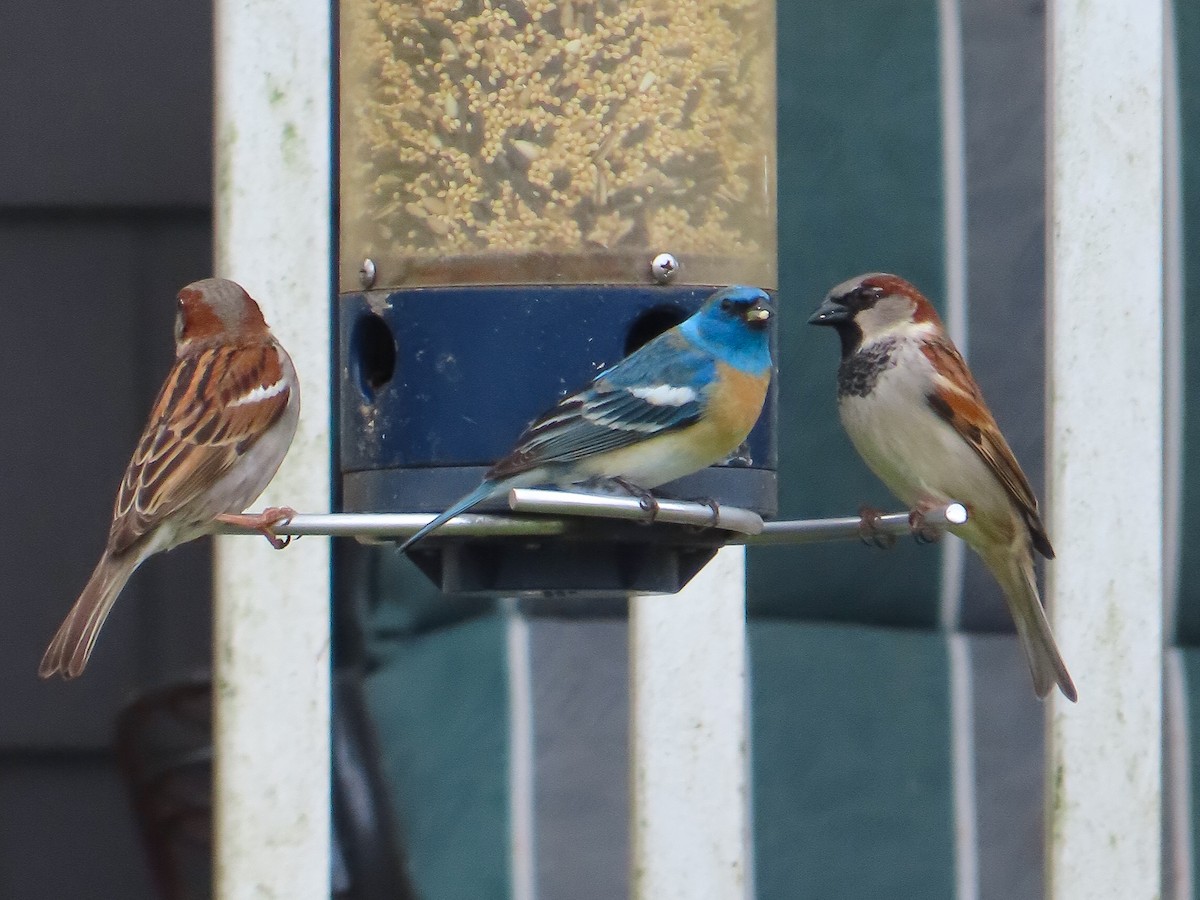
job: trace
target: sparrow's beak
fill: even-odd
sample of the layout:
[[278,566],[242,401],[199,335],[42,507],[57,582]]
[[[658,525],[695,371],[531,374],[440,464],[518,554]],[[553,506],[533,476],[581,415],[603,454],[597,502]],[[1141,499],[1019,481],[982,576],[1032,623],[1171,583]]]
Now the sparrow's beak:
[[828,296],[808,320],[809,325],[835,325],[852,319],[850,308]]
[[765,328],[774,314],[774,312],[767,300],[759,300],[752,306],[747,309],[744,315],[745,320],[748,325],[753,328],[760,329]]

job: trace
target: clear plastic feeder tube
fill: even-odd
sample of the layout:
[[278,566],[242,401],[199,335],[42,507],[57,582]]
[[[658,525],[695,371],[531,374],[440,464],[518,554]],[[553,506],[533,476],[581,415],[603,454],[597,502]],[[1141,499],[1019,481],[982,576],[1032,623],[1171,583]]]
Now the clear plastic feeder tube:
[[[775,168],[775,21],[773,0],[343,0],[341,6],[341,289],[465,284],[652,283],[651,259],[668,252],[680,263],[672,281],[679,284],[749,283],[777,287]],[[373,278],[359,275],[368,258],[374,265]]]

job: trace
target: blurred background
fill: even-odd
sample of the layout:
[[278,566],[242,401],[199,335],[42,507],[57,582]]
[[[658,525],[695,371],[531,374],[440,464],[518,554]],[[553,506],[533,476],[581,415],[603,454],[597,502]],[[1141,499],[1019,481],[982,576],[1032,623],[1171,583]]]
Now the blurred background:
[[[85,677],[71,684],[37,681],[36,662],[100,554],[118,480],[171,358],[175,291],[211,271],[212,8],[207,4],[41,2],[0,8],[0,297],[7,312],[0,333],[0,407],[9,414],[1,489],[9,522],[0,550],[8,624],[0,638],[0,897],[154,898],[168,882],[205,897],[206,697],[209,644],[209,548],[202,542],[150,560],[128,585]],[[965,303],[955,313],[973,369],[1038,494],[1043,487],[1044,5],[1010,0],[782,2],[778,4],[781,504],[785,518],[853,514],[861,503],[894,508],[840,433],[834,409],[835,340],[803,323],[829,286],[865,270],[891,270],[911,279],[943,308],[964,273]],[[905,541],[886,554],[856,545],[751,550],[750,569],[755,876],[758,897],[972,897],[1034,900],[1042,896],[1042,717],[998,591],[976,561]],[[341,548],[337,603],[340,721],[354,721],[338,759],[343,778],[362,776],[378,804],[355,828],[340,815],[336,887],[343,897],[419,895],[430,900],[509,896],[510,627],[527,629],[532,698],[536,894],[546,900],[628,895],[628,659],[624,600],[521,605],[440,598],[407,561],[388,551]],[[1169,145],[1186,237],[1200,220],[1200,192],[1186,193],[1200,146],[1200,7],[1178,3],[1175,20],[1181,140]],[[1180,725],[1194,687],[1188,676],[1200,633],[1200,600],[1187,589],[1200,558],[1184,540],[1175,574],[1181,589],[1167,705]],[[1190,826],[1188,728],[1173,733],[1172,821]],[[1187,897],[1195,828],[1175,829],[1167,851]],[[1191,511],[1200,482],[1185,471],[1179,516]],[[1200,383],[1200,363],[1186,362],[1185,384]],[[254,292],[254,273],[235,273]]]

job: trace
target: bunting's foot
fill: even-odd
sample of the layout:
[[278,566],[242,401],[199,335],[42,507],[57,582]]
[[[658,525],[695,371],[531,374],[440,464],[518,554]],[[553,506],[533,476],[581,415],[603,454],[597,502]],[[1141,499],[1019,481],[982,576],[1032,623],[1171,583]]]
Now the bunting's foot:
[[646,515],[646,523],[652,523],[656,520],[659,509],[659,505],[657,500],[650,491],[635,484],[622,477],[616,477],[611,480],[638,500],[642,510]]

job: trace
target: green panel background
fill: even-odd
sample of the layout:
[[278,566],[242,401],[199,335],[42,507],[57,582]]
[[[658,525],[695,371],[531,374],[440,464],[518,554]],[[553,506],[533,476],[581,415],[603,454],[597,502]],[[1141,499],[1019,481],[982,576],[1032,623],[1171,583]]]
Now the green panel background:
[[[1176,642],[1185,646],[1181,653],[1184,662],[1186,707],[1189,711],[1190,767],[1186,777],[1193,793],[1191,834],[1173,836],[1191,843],[1191,859],[1200,859],[1200,807],[1193,795],[1200,782],[1200,742],[1195,735],[1194,716],[1200,708],[1200,651],[1194,648],[1200,641],[1200,547],[1189,535],[1188,524],[1200,504],[1200,466],[1188,465],[1200,446],[1200,417],[1193,408],[1191,387],[1200,384],[1200,359],[1193,349],[1200,345],[1200,315],[1196,314],[1197,287],[1200,283],[1200,253],[1191,252],[1200,231],[1200,156],[1200,3],[1178,2],[1174,4],[1180,123],[1180,155],[1183,226],[1184,350],[1183,472],[1178,600],[1176,615]],[[1200,896],[1193,883],[1191,896]]]
[[[781,518],[855,514],[862,503],[890,510],[899,506],[859,460],[837,422],[835,388],[838,343],[833,333],[806,325],[806,319],[830,287],[848,277],[871,270],[893,271],[910,279],[941,304],[944,281],[937,3],[902,0],[860,0],[851,4],[782,0],[778,4],[780,274],[781,278],[780,443]],[[885,556],[856,544],[752,549],[749,557],[752,612],[930,627],[938,622],[939,551],[903,540]]]
[[1193,302],[1200,298],[1195,288],[1200,284],[1200,253],[1190,251],[1200,234],[1200,191],[1194,187],[1200,184],[1200,3],[1180,2],[1175,4],[1180,128],[1184,258],[1183,263],[1185,346],[1193,349],[1183,354],[1185,394],[1184,419],[1184,471],[1182,513],[1185,529],[1182,535],[1177,618],[1177,638],[1180,643],[1200,644],[1200,544],[1186,531],[1186,524],[1200,506],[1200,466],[1188,466],[1188,460],[1200,447],[1200,418],[1190,404],[1191,386],[1200,385],[1200,355],[1194,351],[1200,344],[1200,319]]
[[754,672],[752,702],[757,896],[762,900],[793,900],[797,898],[948,898],[954,895],[954,835],[950,748],[950,715],[944,638],[927,632],[755,620],[748,631]]
[[439,900],[473,900],[508,897],[509,886],[507,661],[505,655],[505,622],[501,615],[491,615],[405,640],[394,640],[380,667],[367,681],[366,693],[382,746],[384,770],[393,788],[394,803],[406,848],[410,873],[419,896]]
[[[941,632],[864,628],[863,623],[937,629],[940,551],[904,540],[887,554],[852,544],[752,549],[749,554],[756,875],[759,898],[951,897],[955,889],[947,646]],[[842,4],[781,1],[778,6],[781,319],[780,440],[781,517],[852,515],[863,502],[888,510],[900,507],[858,459],[837,422],[834,378],[839,346],[833,334],[807,326],[808,315],[831,285],[863,271],[892,270],[916,282],[940,305],[944,282],[942,169],[937,4],[875,0]],[[849,627],[784,621],[779,616],[860,623]]]

